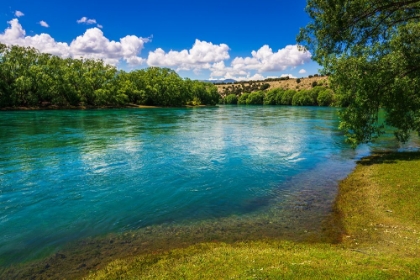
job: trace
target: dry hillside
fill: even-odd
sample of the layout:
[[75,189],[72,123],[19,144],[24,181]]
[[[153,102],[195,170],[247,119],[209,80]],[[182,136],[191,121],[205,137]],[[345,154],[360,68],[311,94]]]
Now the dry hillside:
[[[301,78],[300,77],[301,82],[297,84],[297,79],[293,79],[277,81],[253,81],[253,83],[258,83],[262,84],[266,83],[270,84],[269,90],[270,89],[278,88],[299,90],[305,89],[308,89],[312,88],[312,85],[314,81],[316,81],[318,85],[324,85],[324,86],[328,84],[328,78],[324,76],[324,77]],[[216,85],[218,89],[218,92],[222,94],[225,90],[228,87],[233,85],[231,84],[222,84],[220,85]],[[250,82],[243,82],[245,86],[250,84],[248,83]]]

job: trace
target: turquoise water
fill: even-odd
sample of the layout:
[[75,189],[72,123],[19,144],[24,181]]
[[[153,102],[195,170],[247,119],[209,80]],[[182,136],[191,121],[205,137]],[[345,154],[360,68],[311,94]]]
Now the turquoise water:
[[[237,216],[245,216],[262,210],[303,188],[316,188],[324,184],[334,185],[351,171],[355,159],[370,152],[366,147],[355,151],[343,143],[343,136],[337,131],[338,121],[336,108],[322,108],[221,106],[212,108],[178,109],[142,109],[59,111],[30,111],[0,112],[0,261],[3,266],[37,257],[46,251],[51,252],[70,242],[113,232],[123,232],[161,224],[179,224]],[[331,197],[324,204],[331,205]]]

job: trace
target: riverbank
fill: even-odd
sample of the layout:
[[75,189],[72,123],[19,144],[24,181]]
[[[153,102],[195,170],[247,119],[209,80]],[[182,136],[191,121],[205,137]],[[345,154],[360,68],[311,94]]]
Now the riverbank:
[[[0,108],[0,111],[20,111],[43,110],[83,110],[104,109],[119,109],[138,108],[142,109],[161,108],[177,108],[177,107],[152,106],[146,105],[130,104],[122,106],[69,106],[47,105],[42,106],[14,107],[8,107]],[[216,105],[185,105],[178,108],[188,108],[207,107],[213,107]]]
[[[224,279],[228,278],[241,279],[257,278],[280,279],[310,279],[319,278],[346,279],[373,278],[378,279],[401,278],[413,279],[420,275],[420,204],[420,175],[414,171],[420,169],[420,153],[398,153],[394,154],[380,154],[361,160],[353,173],[341,182],[334,210],[321,225],[319,231],[309,230],[311,221],[303,217],[290,217],[288,225],[276,222],[277,212],[269,212],[266,216],[247,220],[242,218],[221,220],[216,223],[178,227],[148,227],[142,230],[122,235],[109,235],[103,238],[82,240],[71,252],[64,250],[40,262],[11,268],[0,274],[7,279],[57,279],[63,277],[67,279],[129,279],[133,278],[168,279]],[[288,207],[299,208],[302,203],[297,203]],[[297,228],[293,223],[299,224],[302,228]],[[291,200],[301,197],[301,193]],[[278,236],[279,230],[283,237]],[[191,246],[191,239],[195,240]]]
[[358,279],[362,278],[377,279],[401,278],[414,279],[420,275],[420,174],[416,171],[420,170],[420,153],[394,153],[375,155],[361,160],[353,173],[341,183],[333,214],[325,224],[331,235],[339,238],[338,244],[320,243],[302,243],[267,240],[229,244],[216,242],[200,244],[163,253],[156,253],[115,260],[104,268],[89,275],[87,279],[153,278],[176,279],[225,279],[230,278],[239,279],[260,278],[277,279],[281,278],[298,279],[330,278],[337,279]]

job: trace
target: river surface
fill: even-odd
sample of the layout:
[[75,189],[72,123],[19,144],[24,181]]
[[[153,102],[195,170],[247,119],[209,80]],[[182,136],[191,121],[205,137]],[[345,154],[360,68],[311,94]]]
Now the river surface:
[[[165,225],[169,226],[220,221],[233,224],[230,219],[257,219],[258,215],[265,215],[268,220],[276,216],[276,221],[286,223],[298,216],[286,212],[309,209],[313,217],[324,216],[328,213],[335,195],[338,181],[351,172],[357,159],[369,153],[370,148],[365,145],[355,151],[344,143],[343,135],[338,131],[338,110],[333,108],[266,106],[222,106],[211,108],[81,110],[0,112],[0,265],[6,266],[54,253],[67,243],[112,233],[121,233]],[[306,193],[316,194],[316,198],[290,204]],[[272,211],[281,208],[280,212]]]

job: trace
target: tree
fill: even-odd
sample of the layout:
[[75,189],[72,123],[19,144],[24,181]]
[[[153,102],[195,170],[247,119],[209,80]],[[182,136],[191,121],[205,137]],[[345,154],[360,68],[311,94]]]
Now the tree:
[[249,105],[263,105],[264,94],[261,92],[254,92],[250,93],[246,100],[246,104]]
[[226,104],[235,105],[238,103],[238,99],[236,95],[234,94],[230,94],[226,96],[225,101]]
[[[337,96],[337,100],[347,106],[341,113],[341,122],[340,126],[345,132],[348,140],[355,145],[371,141],[383,133],[385,125],[392,127],[398,140],[403,142],[407,140],[412,131],[420,132],[420,12],[420,0],[384,0],[380,1],[372,0],[309,0],[306,9],[312,20],[306,27],[301,30],[297,38],[300,45],[313,53],[313,59],[324,67],[323,74],[329,73],[331,84]],[[380,108],[385,112],[385,118],[379,118]]]
[[248,103],[246,102],[248,97],[251,94],[247,93],[243,93],[243,94],[239,96],[237,104],[240,105],[244,105]]
[[292,105],[295,106],[311,106],[315,105],[316,102],[315,101],[311,94],[311,91],[307,90],[301,90],[294,94],[292,100]]

